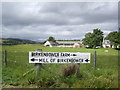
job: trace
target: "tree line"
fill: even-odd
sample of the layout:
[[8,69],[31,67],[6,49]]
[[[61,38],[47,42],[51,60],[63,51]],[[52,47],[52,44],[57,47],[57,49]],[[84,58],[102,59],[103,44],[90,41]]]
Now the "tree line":
[[2,38],[2,43],[0,43],[2,45],[12,45],[25,44],[41,44],[39,42],[28,40],[19,39],[15,38]]
[[104,35],[102,31],[99,29],[95,29],[94,28],[93,33],[89,32],[85,34],[85,38],[83,39],[82,40],[84,45],[87,45],[91,48],[96,48],[96,46],[98,46],[102,47],[103,39],[104,37],[105,40],[109,40],[110,41],[110,45],[114,45],[116,49],[118,45],[119,47],[120,43],[120,38],[119,40],[120,36],[120,31],[116,31],[110,32],[106,37],[102,36]]
[[[103,36],[104,34],[102,30],[97,28],[98,29],[93,29],[93,32],[89,32],[85,34],[85,38],[82,39],[82,43],[85,45],[88,45],[90,49],[91,48],[96,48],[98,46],[102,47],[103,41],[103,39],[108,40],[109,40],[111,45],[114,45],[117,49],[117,46],[120,46],[120,38],[119,40],[120,36],[120,31],[115,31],[111,32],[105,37]],[[55,38],[51,36],[45,41],[49,41],[56,42]],[[62,40],[65,41],[69,41],[67,40]],[[75,41],[74,39],[73,41]]]

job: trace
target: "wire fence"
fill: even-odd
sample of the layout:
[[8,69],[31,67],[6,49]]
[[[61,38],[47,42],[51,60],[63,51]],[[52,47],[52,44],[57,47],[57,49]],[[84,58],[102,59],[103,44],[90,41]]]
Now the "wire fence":
[[[11,64],[13,66],[15,64],[19,66],[20,65],[25,65],[30,66],[30,64],[28,62],[28,52],[24,52],[18,51],[20,52],[16,51],[2,51],[2,60],[5,66],[6,63],[8,67],[11,67]],[[6,59],[6,60],[5,61],[5,59]]]
[[[2,52],[2,57],[3,71],[5,67],[6,68],[8,69],[8,68],[12,70],[21,72],[21,76],[26,76],[24,75],[29,74],[29,72],[33,71],[35,67],[35,64],[33,64],[29,63],[29,52],[25,51],[1,51],[0,52]],[[112,66],[113,67],[117,65],[118,59],[116,56],[112,56],[96,55],[95,57],[94,53],[94,51],[91,55],[91,59],[90,63],[86,64],[81,64],[80,66],[80,70],[90,70],[96,68],[94,69],[98,68],[97,69],[105,67],[108,68]],[[51,64],[42,64],[44,68],[42,69],[44,69],[50,73],[53,73],[54,76],[56,74],[57,75],[59,74],[60,76],[60,71],[61,67],[66,66],[64,65],[69,65],[67,64],[53,64],[49,63]],[[94,58],[97,58],[96,62],[95,60],[94,62]]]
[[[6,66],[9,66],[9,63],[19,63],[20,65],[24,64],[31,65],[29,62],[29,52],[25,51],[2,51],[2,59],[3,63],[7,63],[8,65]],[[91,57],[92,55],[91,60],[92,58],[91,62],[94,63],[93,56],[92,54]],[[5,58],[7,61],[8,62],[5,62]]]
[[[22,73],[20,78],[19,78],[20,80],[22,76],[23,77],[30,73],[31,72],[37,70],[35,68],[35,64],[31,63],[33,64],[29,63],[29,52],[23,51],[2,51],[2,58],[3,70],[5,69],[3,68],[8,68],[12,70],[13,70],[13,72],[17,70],[18,71]],[[61,75],[59,73],[54,71],[53,69],[57,69],[55,68],[59,69],[61,65],[57,65],[53,64],[55,65],[51,64],[53,65],[49,64],[42,64],[43,67],[41,68],[43,69],[50,73],[52,73],[54,75]],[[52,71],[51,69],[52,67]]]
[[[20,85],[26,86],[27,85],[35,85],[29,83],[34,83],[38,86],[36,87],[42,87],[41,84],[43,83],[51,82],[55,80],[55,83],[52,85],[57,85],[62,82],[62,83],[67,82],[65,83],[70,82],[70,83],[73,82],[74,84],[74,80],[81,80],[81,82],[84,82],[86,79],[86,82],[82,84],[84,84],[87,85],[85,83],[90,81],[90,85],[96,83],[100,82],[94,82],[95,80],[99,80],[101,79],[101,81],[105,82],[105,84],[107,84],[109,83],[108,80],[113,83],[114,79],[117,79],[118,60],[118,56],[116,55],[105,55],[100,53],[102,52],[96,52],[96,57],[94,54],[95,52],[92,52],[91,54],[90,63],[81,63],[79,67],[80,67],[80,73],[81,77],[79,78],[74,78],[74,77],[71,79],[68,77],[64,79],[61,77],[62,73],[61,71],[63,67],[64,67],[70,64],[67,63],[63,64],[59,63],[55,64],[51,63],[43,63],[40,72],[39,78],[36,78],[36,67],[34,63],[29,63],[29,52],[27,51],[11,51],[7,50],[5,51],[0,51],[1,52],[2,52],[2,84],[3,86],[7,85],[11,85],[15,86]],[[94,59],[94,58],[96,58],[96,65]],[[101,78],[101,77],[103,78],[102,80]],[[98,77],[97,79],[95,78]],[[113,51],[112,53],[114,53]],[[46,83],[45,85],[47,85]],[[69,79],[71,80],[68,80]],[[115,83],[116,85],[116,82]],[[44,88],[44,85],[43,86]]]

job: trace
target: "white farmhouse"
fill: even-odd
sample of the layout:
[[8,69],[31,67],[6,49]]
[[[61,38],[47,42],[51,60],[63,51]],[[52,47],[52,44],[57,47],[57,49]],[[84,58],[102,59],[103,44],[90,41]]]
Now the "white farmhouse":
[[45,47],[56,47],[57,45],[57,43],[55,42],[50,41],[46,41],[44,44]]
[[102,48],[112,48],[112,47],[109,40],[103,40],[102,46],[104,47]]
[[103,40],[103,43],[102,44],[103,48],[120,48],[120,45],[117,45],[116,47],[113,45],[110,44],[112,43],[108,40]]
[[82,41],[73,41],[72,40],[70,41],[71,40],[67,41],[62,40],[64,41],[60,40],[62,41],[51,42],[53,41],[46,41],[44,44],[45,47],[67,47],[80,48],[82,45]]

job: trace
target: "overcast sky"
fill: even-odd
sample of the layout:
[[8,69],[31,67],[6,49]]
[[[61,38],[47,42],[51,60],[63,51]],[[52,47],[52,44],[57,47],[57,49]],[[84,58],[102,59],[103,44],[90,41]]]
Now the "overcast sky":
[[23,39],[36,40],[36,41],[40,40],[45,40],[50,36],[56,37],[54,38],[57,39],[80,39],[84,38],[85,33],[90,32],[97,28],[101,29],[104,33],[106,36],[109,32],[116,31],[117,31],[118,27],[118,3],[116,2],[75,2],[77,3],[69,2],[55,2],[57,3],[51,2],[39,2],[32,3],[34,2],[29,3],[17,2],[6,2],[2,3],[2,26],[3,24],[2,31],[2,37],[5,38],[19,38]]

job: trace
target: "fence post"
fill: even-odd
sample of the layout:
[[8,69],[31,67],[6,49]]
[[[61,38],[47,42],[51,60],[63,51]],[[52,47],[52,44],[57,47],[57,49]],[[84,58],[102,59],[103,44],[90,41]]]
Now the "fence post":
[[96,51],[94,51],[94,69],[96,69]]
[[78,66],[77,73],[78,78],[80,75],[80,63],[77,63]]
[[4,66],[7,66],[7,52],[8,51],[4,50]]
[[[38,78],[40,74],[40,70],[42,66],[42,63],[35,63],[36,73],[36,77]],[[42,49],[37,49],[36,51],[42,52]]]

